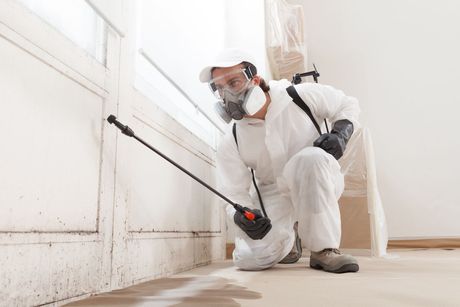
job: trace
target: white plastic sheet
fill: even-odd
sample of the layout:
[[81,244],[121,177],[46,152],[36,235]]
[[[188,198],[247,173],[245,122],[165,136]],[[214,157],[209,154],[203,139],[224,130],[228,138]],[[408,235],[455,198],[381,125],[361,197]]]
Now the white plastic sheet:
[[267,17],[266,21],[267,33],[267,52],[273,79],[286,79],[291,80],[294,74],[306,71],[306,52],[304,34],[303,17],[304,19],[303,8],[301,5],[292,5],[283,0],[267,0]]
[[371,246],[371,252],[373,256],[382,256],[386,255],[386,249],[388,241],[388,235],[385,217],[381,200],[377,185],[377,180],[375,162],[372,140],[369,130],[365,128],[363,129],[357,129],[354,133],[347,146],[347,149],[344,155],[339,161],[345,176],[345,190],[342,196],[349,197],[366,197],[369,216],[370,220]]

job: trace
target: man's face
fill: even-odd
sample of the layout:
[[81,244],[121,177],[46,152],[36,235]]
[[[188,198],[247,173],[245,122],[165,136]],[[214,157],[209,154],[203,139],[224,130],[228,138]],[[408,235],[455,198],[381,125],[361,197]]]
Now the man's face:
[[243,64],[239,64],[231,67],[221,68],[215,68],[212,73],[212,77],[211,84],[216,96],[223,98],[224,96],[224,90],[229,91],[234,94],[238,94],[246,89],[250,81],[246,76],[244,72],[244,68]]

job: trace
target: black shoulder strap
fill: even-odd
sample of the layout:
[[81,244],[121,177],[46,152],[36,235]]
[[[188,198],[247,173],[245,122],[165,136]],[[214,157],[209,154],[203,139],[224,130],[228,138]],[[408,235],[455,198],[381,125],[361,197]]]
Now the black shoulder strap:
[[312,112],[311,111],[305,102],[301,99],[296,90],[294,86],[290,85],[286,90],[289,95],[293,100],[293,102],[301,108],[309,117],[312,121],[317,130],[320,135],[322,134],[321,131],[320,127],[318,123],[313,116]]
[[235,141],[235,142],[238,148],[237,134],[236,136],[236,123],[234,123],[232,129],[232,133],[234,137]]

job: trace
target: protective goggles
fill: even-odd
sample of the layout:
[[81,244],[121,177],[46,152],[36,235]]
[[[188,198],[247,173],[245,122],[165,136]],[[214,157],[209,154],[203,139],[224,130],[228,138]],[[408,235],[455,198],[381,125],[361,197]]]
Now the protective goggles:
[[217,99],[224,100],[225,92],[229,92],[236,96],[246,90],[253,76],[251,72],[248,68],[240,68],[232,71],[209,81],[208,84],[210,89]]

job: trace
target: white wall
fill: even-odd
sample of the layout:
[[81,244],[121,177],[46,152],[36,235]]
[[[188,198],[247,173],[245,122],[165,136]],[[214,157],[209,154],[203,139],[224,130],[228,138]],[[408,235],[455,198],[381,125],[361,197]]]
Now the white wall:
[[269,78],[269,72],[267,68],[267,58],[265,44],[265,8],[263,0],[254,0],[250,1],[240,0],[226,0],[226,14],[225,37],[225,43],[226,47],[232,47],[241,48],[251,53],[257,62],[258,74],[265,78]]
[[[215,197],[204,188],[163,159],[134,140],[119,134],[117,142],[114,229],[114,235],[112,288],[118,288],[192,268],[224,257],[225,226],[220,207],[216,203]],[[135,3],[125,1],[124,16],[128,22],[126,27],[127,35],[121,42],[118,118],[135,130],[137,135],[196,175],[212,185],[214,184],[214,150],[191,133],[159,107],[161,95],[149,98],[134,87],[136,72],[135,60],[138,53],[136,42],[136,16]],[[169,41],[163,40],[165,45]]]
[[118,38],[110,32],[107,43],[107,69],[55,29],[15,1],[0,1],[0,103],[3,111],[0,126],[3,148],[0,152],[0,245],[0,306],[32,306],[62,301],[68,298],[103,290],[110,287],[112,232],[113,190],[114,173],[115,132],[105,129],[104,117],[109,113],[116,111],[117,93],[115,89],[118,69]]
[[[60,304],[92,294],[167,275],[208,263],[225,256],[225,224],[222,211],[212,194],[134,140],[122,135],[105,121],[109,114],[117,114],[120,120],[129,125],[143,138],[214,186],[214,150],[161,110],[156,103],[134,89],[135,30],[134,11],[131,1],[109,1],[121,11],[109,15],[113,17],[120,16],[126,37],[121,38],[112,30],[108,30],[107,67],[101,64],[51,26],[14,0],[0,1],[0,104],[2,109],[0,136],[3,144],[0,155],[0,306],[33,306],[45,304]],[[197,72],[192,84],[200,86]]]
[[458,91],[460,75],[460,2],[454,0],[432,1],[389,0],[385,1],[352,0],[348,1],[332,0],[320,1],[305,0],[291,2],[304,4],[309,64],[315,63],[321,73],[320,82],[330,84],[359,99],[362,107],[361,122],[371,130],[374,141],[380,191],[387,218],[390,238],[460,237],[460,196],[457,191],[460,186],[460,164],[457,159],[460,154],[460,138],[458,134],[458,115],[460,111],[460,95]]

